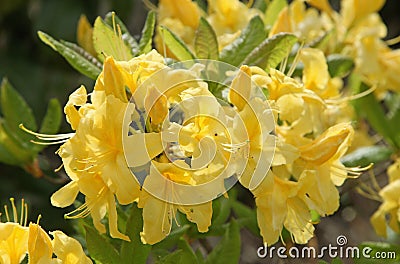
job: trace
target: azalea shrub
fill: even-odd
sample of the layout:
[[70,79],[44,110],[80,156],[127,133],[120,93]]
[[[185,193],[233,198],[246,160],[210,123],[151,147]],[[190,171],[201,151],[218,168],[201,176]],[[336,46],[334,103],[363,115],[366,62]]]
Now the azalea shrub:
[[[53,207],[68,208],[64,218],[76,228],[69,236],[59,230],[47,232],[40,225],[41,215],[35,220],[28,218],[25,200],[5,208],[0,228],[0,263],[245,263],[241,234],[248,233],[260,239],[260,246],[289,245],[314,245],[317,236],[315,230],[319,223],[339,210],[342,197],[348,194],[344,182],[351,182],[358,193],[381,204],[370,219],[370,227],[381,238],[393,237],[380,243],[367,242],[356,245],[361,249],[367,246],[376,251],[390,251],[396,253],[390,261],[400,261],[400,249],[392,241],[399,234],[400,138],[398,126],[400,119],[400,52],[392,48],[400,39],[386,39],[387,29],[378,12],[386,1],[342,0],[338,9],[325,0],[264,1],[212,0],[159,0],[157,4],[144,1],[149,11],[140,36],[132,35],[118,14],[112,12],[91,22],[83,15],[77,24],[77,43],[60,40],[42,31],[37,32],[41,41],[63,57],[77,72],[93,80],[93,85],[82,85],[70,94],[63,109],[55,98],[50,103],[39,128],[28,104],[7,79],[3,79],[1,87],[0,161],[23,169],[36,178],[45,178],[59,187],[48,199]],[[40,155],[48,145],[56,146],[59,163],[53,176],[47,176]],[[67,133],[57,133],[63,117],[69,125]],[[61,185],[57,182],[60,171],[67,176]],[[355,263],[370,261],[361,256]]]

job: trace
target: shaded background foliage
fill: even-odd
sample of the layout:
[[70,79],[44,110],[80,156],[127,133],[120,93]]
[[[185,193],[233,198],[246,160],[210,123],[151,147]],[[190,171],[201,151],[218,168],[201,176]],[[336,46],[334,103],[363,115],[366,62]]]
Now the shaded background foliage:
[[[126,24],[133,35],[139,34],[143,26],[147,11],[145,6],[141,0],[102,0],[98,1],[90,0],[86,1],[74,0],[1,0],[0,5],[0,79],[6,76],[16,89],[21,93],[33,110],[38,121],[44,115],[47,103],[51,98],[58,98],[63,106],[68,99],[69,94],[82,84],[86,85],[89,89],[94,86],[92,81],[73,70],[63,58],[41,42],[37,36],[37,31],[42,30],[59,39],[75,41],[76,28],[77,22],[81,14],[85,14],[92,23],[98,15],[103,16],[113,9]],[[68,232],[72,232],[68,222],[63,220],[63,214],[70,209],[60,209],[50,206],[49,196],[61,186],[45,179],[36,179],[19,168],[0,164],[0,204],[5,204],[9,197],[25,198],[30,205],[30,220],[35,221],[38,214],[42,214],[41,224],[47,230],[61,229]],[[396,0],[388,0],[381,13],[389,30],[388,39],[400,35],[400,6]],[[61,164],[54,152],[58,147],[50,147],[44,151],[41,161],[49,163],[48,172],[51,178],[56,176],[51,171]],[[378,206],[374,203],[364,199],[362,203],[366,213],[371,212]],[[346,203],[352,204],[352,199],[360,199],[359,195],[351,193],[344,197]],[[61,129],[62,133],[70,131],[68,126],[64,119]],[[335,7],[339,7],[339,1],[331,1]],[[324,221],[328,224],[336,220],[328,218]],[[367,220],[369,215],[360,215]],[[369,227],[364,225],[357,225],[362,228]]]

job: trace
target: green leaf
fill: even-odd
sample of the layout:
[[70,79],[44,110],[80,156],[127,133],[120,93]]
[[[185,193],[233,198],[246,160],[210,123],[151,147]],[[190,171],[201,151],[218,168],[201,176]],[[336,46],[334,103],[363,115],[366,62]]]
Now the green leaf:
[[196,255],[198,264],[204,264],[205,262],[202,252],[201,253],[200,248],[198,248],[195,253]]
[[162,38],[167,48],[176,56],[178,60],[182,61],[195,59],[195,57],[183,41],[171,31],[167,28],[163,26],[160,26],[159,30]]
[[254,8],[258,9],[262,12],[265,13],[265,12],[267,8],[267,0],[255,0],[254,4],[252,8]]
[[1,110],[4,117],[5,122],[5,126],[10,130],[11,134],[15,138],[23,144],[26,143],[27,146],[31,144],[29,141],[34,138],[33,137],[19,128],[20,124],[22,124],[27,128],[35,132],[37,128],[37,124],[32,110],[21,95],[13,88],[6,78],[4,78],[1,85],[0,90],[0,98]]
[[256,211],[253,209],[236,200],[232,199],[230,202],[234,213],[239,221],[240,219],[241,224],[248,229],[255,235],[259,235],[260,231],[257,222],[257,218]]
[[51,99],[48,104],[47,110],[44,118],[43,119],[40,130],[39,129],[40,133],[50,134],[54,134],[57,133],[61,123],[62,119],[62,114],[61,106],[58,100],[56,99]]
[[115,13],[116,12],[111,12],[107,13],[104,19],[105,23],[111,27],[112,29],[114,24],[118,25],[120,27],[122,35],[122,39],[124,40],[125,44],[129,46],[131,50],[133,55],[135,56],[139,54],[139,45],[136,40],[130,33],[128,29],[124,23],[122,21]]
[[201,17],[198,29],[197,29],[194,41],[194,46],[197,58],[204,59],[208,59],[217,60],[219,55],[219,51],[217,37],[215,32],[211,26],[205,18]]
[[38,34],[39,38],[46,44],[63,56],[72,67],[81,73],[92,79],[96,79],[99,74],[100,74],[101,70],[96,64],[90,61],[90,57],[86,57],[70,48],[58,41],[54,39],[46,33],[39,31]]
[[[374,94],[371,93],[363,97],[352,101],[356,111],[359,116],[367,119],[372,128],[382,136],[386,141],[397,149],[400,149],[400,142],[397,142],[397,132],[392,129],[391,125],[385,115],[384,111],[381,106]],[[369,89],[369,87],[361,81],[360,77],[352,73],[350,80],[350,87],[353,89],[353,93],[356,94],[363,92]]]
[[292,34],[286,33],[279,33],[270,38],[266,39],[245,58],[243,64],[256,65],[269,71],[269,68],[275,68],[289,53],[293,46],[297,41],[297,37]]
[[122,260],[118,254],[117,250],[104,238],[99,234],[97,230],[89,226],[85,226],[86,236],[87,247],[90,255],[97,263],[106,264],[117,264],[122,263]]
[[220,54],[220,60],[224,62],[228,63],[234,66],[238,66],[245,63],[242,61],[268,36],[264,28],[264,24],[262,20],[259,16],[255,16],[257,17],[252,18],[249,23],[238,38],[237,38],[230,44],[223,49]]
[[178,249],[172,253],[167,255],[160,260],[155,263],[160,264],[173,264],[182,263],[182,260],[184,255],[184,251],[182,249]]
[[400,246],[398,245],[380,242],[365,242],[358,246],[360,250],[360,258],[354,258],[354,264],[378,264],[380,263],[385,264],[392,264],[400,262]]
[[264,21],[266,25],[271,26],[274,24],[278,17],[280,12],[287,6],[287,1],[285,0],[272,0],[268,5],[265,13],[265,17]]
[[154,34],[154,30],[156,22],[156,16],[154,11],[150,11],[147,16],[146,21],[144,26],[139,44],[140,55],[141,54],[142,54],[150,52],[152,48],[152,39]]
[[129,217],[126,224],[126,229],[125,234],[128,235],[131,241],[123,241],[121,247],[120,255],[123,263],[134,263],[132,264],[146,263],[149,254],[151,249],[151,245],[145,244],[142,243],[140,237],[140,233],[143,227],[142,210],[137,207],[135,202],[131,207]]
[[207,8],[207,1],[205,0],[195,0],[195,1],[200,8],[204,11],[206,12],[208,11]]
[[241,245],[240,234],[240,229],[238,223],[233,219],[228,226],[224,235],[219,243],[215,247],[211,253],[207,257],[205,263],[210,264],[225,264],[228,259],[230,263],[239,263]]
[[[158,261],[155,263],[164,264],[178,264],[176,263],[183,264],[199,264],[198,258],[191,247],[185,239],[181,238],[180,238],[178,242],[178,249],[175,251],[161,258],[162,259]],[[201,256],[200,264],[201,262],[202,258]]]
[[99,17],[95,21],[93,31],[93,44],[96,51],[100,59],[104,60],[106,56],[112,56],[114,59],[127,61],[133,57],[133,55],[130,47],[123,41],[122,36],[119,35],[117,29],[114,29],[109,26]]
[[15,139],[9,134],[4,126],[4,119],[0,118],[0,162],[15,166],[19,166],[24,165],[20,163],[30,162],[33,159],[31,154],[27,153]]
[[196,255],[191,247],[185,239],[181,238],[178,243],[178,248],[182,250],[182,252],[181,261],[178,263],[187,264],[198,264],[197,256]]
[[[176,245],[181,237],[182,237],[191,226],[190,224],[186,224],[182,225],[182,221],[179,221],[180,224],[181,222],[181,226],[174,229],[171,232],[167,237],[158,243],[153,246],[153,248],[157,248],[170,249]],[[187,217],[183,218],[186,219],[186,218]]]
[[213,207],[213,211],[212,226],[214,227],[217,225],[221,225],[225,223],[228,218],[230,214],[230,210],[231,206],[229,200],[222,196],[215,200],[214,200],[212,205]]
[[362,166],[363,167],[367,166],[372,163],[376,164],[377,163],[388,160],[394,151],[384,146],[368,146],[366,147],[362,147],[348,154],[341,159],[341,161],[345,166],[350,167]]
[[353,69],[355,65],[353,59],[347,56],[346,56],[339,54],[332,54],[327,57],[328,70],[330,74],[331,77],[338,77],[342,78],[348,75]]

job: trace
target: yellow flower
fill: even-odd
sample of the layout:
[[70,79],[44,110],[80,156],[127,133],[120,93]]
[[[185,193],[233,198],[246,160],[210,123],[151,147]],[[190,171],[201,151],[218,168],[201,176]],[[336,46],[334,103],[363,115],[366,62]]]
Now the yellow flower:
[[[77,264],[91,264],[92,262],[85,254],[79,242],[74,239],[67,236],[59,230],[52,233],[54,238],[52,241],[46,232],[41,228],[39,224],[30,223],[27,228],[27,206],[22,199],[21,204],[21,214],[19,219],[13,198],[11,198],[13,221],[12,223],[8,213],[7,206],[5,206],[5,211],[8,223],[0,223],[0,263],[5,264],[19,264],[28,256],[28,264],[45,264],[54,263]],[[57,257],[53,259],[53,253]]]
[[[193,41],[195,34],[195,32],[198,26],[201,14],[201,10],[196,3],[190,0],[181,0],[177,1],[169,0],[159,0],[158,10],[157,15],[158,13],[158,24],[166,27],[170,29],[187,44],[188,44],[189,48],[193,46]],[[162,53],[170,57],[174,58],[174,55],[167,49],[166,51],[163,41],[163,37],[157,30],[155,38],[155,42],[157,50]]]
[[309,48],[302,48],[301,53],[300,60],[303,62],[304,66],[302,81],[303,81],[305,88],[313,91],[323,99],[333,98],[339,96],[342,85],[342,80],[339,78],[331,78],[328,70],[328,66],[326,62],[324,54],[321,50]]
[[8,264],[16,264],[20,263],[24,259],[28,249],[28,230],[26,227],[22,226],[18,223],[10,222],[0,223],[0,257],[1,263]]
[[106,207],[109,213],[110,221],[110,231],[112,236],[127,239],[124,235],[120,234],[116,228],[117,223],[113,193],[121,204],[129,204],[138,198],[139,185],[132,175],[125,161],[122,142],[122,127],[127,104],[111,95],[106,96],[104,91],[93,91],[92,96],[92,104],[86,104],[78,110],[82,113],[75,135],[60,147],[59,154],[62,158],[65,169],[72,181],[52,196],[52,205],[63,207],[72,204],[79,190],[87,196],[85,204],[77,210],[82,212],[76,216],[84,216],[91,212],[96,228],[101,232],[105,232],[99,220],[104,217]]
[[379,194],[383,200],[383,202],[378,209],[371,218],[371,222],[377,234],[384,237],[387,237],[387,231],[386,216],[389,215],[389,222],[388,224],[391,229],[396,232],[400,232],[399,226],[400,218],[400,200],[399,196],[400,188],[400,178],[390,183],[383,188],[379,193]]
[[294,34],[301,40],[305,41],[305,43],[310,43],[314,41],[323,36],[326,31],[325,28],[326,27],[324,19],[322,19],[317,10],[312,8],[307,9],[304,1],[298,0],[292,2],[289,6],[285,7],[279,14],[278,18],[273,25],[269,34],[269,37],[281,32],[289,32]]
[[284,226],[292,235],[296,243],[305,244],[313,236],[314,228],[311,222],[311,218],[310,211],[305,202],[300,198],[299,189],[301,186],[301,182],[295,182],[281,179],[275,175],[271,170],[263,181],[253,192],[255,198],[257,209],[257,218],[260,231],[264,241],[267,245],[271,245],[277,242]]
[[250,8],[243,3],[237,0],[208,0],[209,8],[209,15],[208,20],[213,27],[216,32],[217,36],[221,36],[227,33],[234,33],[241,30],[245,28],[251,18],[257,15],[262,15],[261,12],[256,9]]
[[342,22],[347,28],[351,26],[351,24],[355,22],[360,19],[361,19],[370,14],[379,11],[385,3],[385,0],[343,0],[341,4],[341,14],[343,18]]
[[400,158],[398,158],[393,164],[388,167],[387,172],[389,179],[389,183],[379,192],[379,196],[382,198],[383,202],[378,209],[373,215],[370,220],[377,234],[384,237],[387,237],[387,215],[389,215],[389,221],[388,226],[394,231],[398,233],[400,232],[399,224],[400,220],[400,200],[399,196],[400,188]]
[[[141,234],[142,243],[154,244],[165,238],[170,232],[173,220],[176,221],[177,210],[185,214],[189,221],[196,223],[200,232],[207,232],[208,228],[211,224],[212,210],[212,202],[207,202],[202,204],[190,205],[184,205],[178,202],[184,202],[186,199],[180,200],[180,192],[174,190],[173,183],[189,185],[195,185],[195,181],[192,174],[189,170],[181,168],[184,164],[174,163],[160,163],[153,161],[151,165],[150,172],[145,181],[143,190],[139,201],[138,206],[143,209],[143,219],[144,225]],[[146,190],[150,189],[154,190],[154,188],[160,188],[159,193],[165,194],[167,198],[172,199],[177,203],[171,203],[149,194]],[[165,180],[160,180],[160,176],[165,178]],[[186,195],[194,195],[187,192]]]

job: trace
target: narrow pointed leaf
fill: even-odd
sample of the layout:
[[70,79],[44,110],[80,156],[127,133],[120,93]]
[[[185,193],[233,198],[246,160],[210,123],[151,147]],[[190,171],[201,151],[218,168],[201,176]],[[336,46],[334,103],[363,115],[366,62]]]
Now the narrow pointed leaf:
[[132,58],[133,56],[131,49],[123,40],[121,35],[119,35],[117,27],[114,29],[109,26],[99,17],[95,20],[93,34],[93,39],[94,47],[100,59],[103,60],[105,59],[105,56],[111,56],[115,58],[113,59],[120,60],[124,60],[126,61]]
[[178,60],[182,61],[195,59],[195,57],[193,54],[182,40],[171,31],[167,28],[163,26],[162,26],[158,29],[160,30],[160,34],[167,48],[176,56]]
[[61,43],[53,38],[47,34],[39,31],[38,34],[39,38],[46,44],[56,51],[65,58],[72,67],[81,73],[92,79],[96,79],[99,74],[100,74],[101,70],[98,66],[89,59]]
[[152,48],[152,40],[153,38],[156,21],[156,16],[154,11],[152,11],[148,13],[144,27],[142,31],[141,40],[140,38],[139,46],[140,54],[142,54],[150,52]]
[[267,70],[267,71],[271,68],[275,68],[289,53],[294,45],[297,41],[297,37],[292,34],[286,33],[279,33],[270,38],[266,39],[245,58],[243,64],[256,65]]
[[243,64],[243,60],[266,38],[267,34],[264,28],[264,24],[262,20],[259,16],[255,16],[257,17],[252,18],[246,28],[242,31],[241,35],[237,38],[230,44],[223,49],[220,54],[220,60],[228,63],[235,66],[240,66],[238,65]]
[[217,60],[219,55],[219,51],[217,37],[215,32],[211,26],[203,16],[200,20],[199,26],[196,32],[194,43],[197,58],[204,59],[210,59]]

